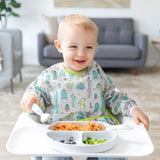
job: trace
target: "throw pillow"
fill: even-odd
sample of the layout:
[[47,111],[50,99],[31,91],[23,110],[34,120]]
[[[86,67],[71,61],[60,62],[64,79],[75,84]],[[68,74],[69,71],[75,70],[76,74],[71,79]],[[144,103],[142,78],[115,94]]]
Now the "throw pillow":
[[45,15],[42,15],[42,21],[44,29],[44,34],[45,32],[46,39],[49,44],[54,44],[54,40],[57,39],[58,25],[57,17],[49,17]]

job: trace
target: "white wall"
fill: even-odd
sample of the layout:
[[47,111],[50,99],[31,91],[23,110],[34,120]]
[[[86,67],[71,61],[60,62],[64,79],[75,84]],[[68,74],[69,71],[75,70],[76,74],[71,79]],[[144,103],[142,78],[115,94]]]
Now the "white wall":
[[38,65],[37,50],[37,33],[41,31],[44,28],[42,27],[41,14],[43,13],[49,16],[62,16],[75,13],[83,14],[90,17],[130,17],[134,18],[135,22],[135,30],[139,31],[149,36],[149,51],[148,55],[147,66],[152,66],[156,60],[158,56],[153,47],[150,40],[159,39],[160,41],[160,0],[130,0],[130,8],[122,8],[118,9],[112,8],[101,8],[97,9],[89,8],[54,8],[53,4],[53,0],[16,0],[22,3],[22,8],[15,10],[21,14],[21,18],[10,17],[8,21],[8,28],[18,28],[22,30],[23,34],[24,59],[24,64],[33,64]]

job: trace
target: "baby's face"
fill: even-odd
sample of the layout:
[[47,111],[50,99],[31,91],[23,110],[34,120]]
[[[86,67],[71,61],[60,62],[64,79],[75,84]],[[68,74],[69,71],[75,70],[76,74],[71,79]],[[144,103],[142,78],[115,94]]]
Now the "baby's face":
[[95,49],[97,45],[96,39],[96,35],[92,31],[88,31],[81,28],[77,26],[73,27],[69,27],[65,28],[65,32],[64,32],[62,37],[60,38],[62,39],[60,43],[61,47],[61,51],[63,55],[64,61],[64,66],[66,70],[73,72],[79,72],[86,68],[92,61],[94,57]]

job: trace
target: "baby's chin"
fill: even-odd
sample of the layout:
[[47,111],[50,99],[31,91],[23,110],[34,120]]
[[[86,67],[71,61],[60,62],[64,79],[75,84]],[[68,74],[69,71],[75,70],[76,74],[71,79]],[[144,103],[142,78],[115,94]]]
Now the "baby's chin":
[[80,72],[87,68],[87,64],[71,63],[73,64],[71,64],[69,65],[68,63],[66,67],[64,64],[64,66],[67,71],[74,72]]
[[72,68],[72,71],[70,72],[81,72],[87,67],[76,67]]
[[87,69],[88,64],[89,65],[87,61],[83,61],[79,62],[75,62],[73,66],[74,70],[76,70],[78,72],[83,71],[86,67]]

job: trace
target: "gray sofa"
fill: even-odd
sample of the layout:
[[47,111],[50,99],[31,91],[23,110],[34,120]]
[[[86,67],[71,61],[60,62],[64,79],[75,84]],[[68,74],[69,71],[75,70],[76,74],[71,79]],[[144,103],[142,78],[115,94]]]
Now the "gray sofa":
[[[148,40],[148,36],[134,31],[134,20],[131,18],[91,18],[96,24],[98,26],[99,30],[98,39],[98,43],[99,45],[97,46],[94,60],[99,64],[100,64],[102,68],[133,68],[133,71],[135,75],[137,72],[137,68],[144,67],[145,65],[146,60],[147,56]],[[58,52],[54,45],[48,45],[45,40],[45,36],[43,32],[42,32],[38,34],[38,50],[39,62],[41,65],[48,66],[62,61],[62,55],[58,53]]]
[[13,78],[17,76],[18,72],[20,76],[20,82],[22,81],[22,77],[21,70],[23,66],[23,53],[22,36],[22,31],[18,29],[0,29],[0,52],[1,50],[3,60],[1,66],[2,64],[2,71],[0,71],[0,79],[2,79],[6,80],[6,79],[10,80],[10,85],[11,93],[14,93],[13,80]]

